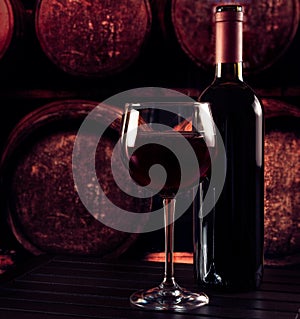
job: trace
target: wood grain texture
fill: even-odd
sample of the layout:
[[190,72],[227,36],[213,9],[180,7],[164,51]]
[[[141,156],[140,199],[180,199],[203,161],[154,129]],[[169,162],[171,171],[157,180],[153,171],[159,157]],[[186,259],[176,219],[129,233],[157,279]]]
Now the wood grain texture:
[[19,0],[0,0],[0,59],[2,59],[12,47],[16,45],[20,42],[24,35],[26,27],[26,23],[25,10],[21,1]]
[[265,253],[268,260],[268,264],[279,265],[299,262],[300,250],[300,216],[299,212],[300,208],[300,132],[299,128],[300,118],[300,108],[276,99],[263,99],[266,115],[265,156]]
[[[73,100],[67,100],[50,103],[26,116],[12,132],[3,155],[1,166],[2,188],[5,200],[6,213],[15,236],[26,249],[36,254],[44,253],[95,254],[110,257],[117,256],[123,253],[133,242],[137,238],[137,234],[118,231],[101,223],[96,217],[101,215],[109,217],[110,213],[113,208],[105,199],[99,196],[98,210],[91,214],[82,203],[75,187],[72,169],[72,157],[74,144],[78,129],[83,120],[95,107],[98,103],[93,101]],[[116,107],[108,106],[101,110],[97,125],[107,125],[108,128],[102,136],[97,147],[95,163],[98,181],[107,197],[114,199],[114,205],[121,206],[133,211],[149,211],[152,201],[127,196],[118,188],[111,173],[111,158],[114,147],[119,138],[121,110]],[[114,177],[124,179],[125,168],[122,164],[121,157],[115,156],[119,166],[118,175]],[[89,197],[94,198],[96,190],[94,186],[88,183],[84,186]],[[91,133],[83,137],[86,145],[100,138]],[[84,178],[88,173],[84,166],[80,169],[80,177]],[[109,121],[112,117],[117,119],[110,125]]]
[[14,26],[14,20],[12,8],[11,4],[6,0],[1,0],[0,3],[0,57],[1,59],[7,50],[12,39],[13,32]]
[[[60,256],[38,265],[32,270],[27,272],[0,286],[0,318],[22,319],[33,318],[51,319],[64,318],[132,318],[158,318],[179,319],[183,318],[226,319],[240,318],[259,319],[295,319],[298,313],[300,299],[298,270],[270,269],[265,269],[265,280],[260,290],[240,293],[231,293],[223,294],[210,291],[206,291],[210,298],[210,305],[191,311],[183,311],[179,313],[156,311],[144,311],[131,307],[129,301],[129,295],[137,289],[150,288],[160,282],[163,270],[163,263],[158,263],[131,261],[117,261],[106,263],[99,259]],[[192,265],[175,264],[175,274],[180,284],[190,289],[202,289],[194,285]]]
[[176,35],[180,45],[186,54],[198,65],[206,69],[215,63],[215,37],[214,12],[216,6],[224,4],[237,3],[244,5],[244,23],[243,38],[244,36],[243,56],[244,64],[246,73],[258,73],[273,65],[276,61],[286,50],[293,40],[299,24],[299,0],[284,1],[266,0],[244,0],[236,1],[198,0],[193,1],[185,0],[172,0],[172,19]]
[[75,75],[89,77],[101,77],[118,72],[129,66],[139,55],[149,32],[151,24],[151,13],[149,3],[145,0],[123,0],[115,2],[110,0],[80,1],[54,0],[39,0],[37,6],[35,16],[35,28],[41,47],[50,60],[65,72]]

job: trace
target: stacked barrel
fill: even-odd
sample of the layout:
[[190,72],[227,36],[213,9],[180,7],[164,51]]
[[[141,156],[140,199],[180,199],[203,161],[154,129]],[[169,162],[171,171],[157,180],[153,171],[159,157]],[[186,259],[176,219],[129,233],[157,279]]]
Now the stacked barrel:
[[[15,238],[28,250],[36,254],[47,252],[91,254],[118,255],[124,252],[137,237],[114,232],[93,220],[80,203],[70,177],[72,149],[78,124],[95,105],[111,95],[126,89],[145,86],[162,86],[177,89],[195,98],[211,80],[214,57],[214,24],[212,20],[214,7],[223,3],[234,3],[238,1],[186,0],[37,0],[0,0],[0,102],[6,125],[1,139],[3,192],[1,218],[11,230],[11,236]],[[269,259],[294,255],[300,250],[300,240],[298,211],[300,206],[299,198],[296,194],[299,187],[299,149],[300,83],[298,75],[291,71],[299,67],[299,1],[239,0],[245,9],[244,50],[246,76],[263,100],[266,110],[266,188],[265,243],[266,255]],[[114,127],[106,138],[107,148],[111,151],[118,132]],[[57,199],[44,206],[38,189],[47,186],[47,197]],[[106,112],[119,114],[120,110],[117,106],[109,106]],[[69,173],[65,176],[66,170],[54,163],[64,163]],[[52,154],[46,163],[45,155],[48,151]],[[138,204],[143,208],[149,207],[151,203]],[[107,166],[107,154],[102,159]],[[111,181],[106,181],[112,187],[116,187]],[[67,224],[70,231],[63,232]],[[134,200],[130,205],[137,206]],[[63,124],[72,123],[71,127]]]

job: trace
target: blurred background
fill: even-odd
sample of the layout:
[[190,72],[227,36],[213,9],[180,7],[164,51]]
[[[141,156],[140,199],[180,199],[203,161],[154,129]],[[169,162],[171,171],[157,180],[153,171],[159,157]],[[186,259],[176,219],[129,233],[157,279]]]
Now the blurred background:
[[[300,146],[299,134],[300,98],[300,55],[299,0],[246,0],[242,1],[200,0],[38,0],[0,0],[0,102],[2,117],[0,142],[1,162],[0,261],[1,273],[33,255],[50,254],[73,254],[102,256],[108,258],[156,258],[163,249],[163,231],[139,235],[121,233],[105,226],[93,219],[80,202],[73,184],[71,168],[72,149],[78,127],[88,113],[100,102],[122,91],[140,87],[163,87],[177,90],[196,99],[214,77],[214,34],[213,11],[217,4],[242,3],[245,12],[244,35],[244,78],[263,101],[266,115],[265,166],[266,191],[265,196],[265,258],[268,265],[279,267],[293,267],[300,264],[300,172],[299,168]],[[118,137],[119,122],[105,133],[103,147],[98,150],[98,178],[117,199],[121,196],[107,173],[111,152]],[[175,249],[184,262],[191,262],[192,244],[192,215],[190,209],[175,224]],[[128,206],[144,209],[161,205],[158,199],[137,202],[128,199]],[[107,112],[119,113],[117,106],[111,106]],[[104,205],[103,214],[110,214]]]

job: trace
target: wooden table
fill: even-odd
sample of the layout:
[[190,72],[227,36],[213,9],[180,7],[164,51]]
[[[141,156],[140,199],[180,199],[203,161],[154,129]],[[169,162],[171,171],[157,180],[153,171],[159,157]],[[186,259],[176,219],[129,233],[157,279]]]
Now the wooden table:
[[[209,293],[210,304],[196,310],[183,313],[171,313],[140,310],[130,306],[128,298],[131,293],[140,288],[149,288],[161,282],[163,267],[161,263],[133,261],[105,261],[95,258],[57,256],[45,258],[21,273],[14,272],[13,276],[0,284],[0,319],[55,319],[88,318],[131,318],[149,318],[194,319],[198,318],[211,319],[239,318],[280,319],[300,319],[300,269],[266,269],[263,286],[259,291],[234,294]],[[175,263],[175,272],[178,283],[187,288],[194,288],[193,279],[192,265]]]

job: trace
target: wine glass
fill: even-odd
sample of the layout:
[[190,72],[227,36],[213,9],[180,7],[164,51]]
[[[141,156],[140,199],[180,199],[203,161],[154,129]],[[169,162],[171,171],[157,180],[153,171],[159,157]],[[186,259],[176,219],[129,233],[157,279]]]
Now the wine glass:
[[208,296],[202,292],[192,292],[180,287],[175,280],[174,275],[173,253],[174,219],[176,194],[190,190],[200,182],[209,172],[211,163],[210,156],[215,145],[215,133],[214,126],[211,116],[209,104],[196,102],[144,102],[142,103],[126,103],[122,122],[121,143],[123,158],[129,170],[131,177],[137,185],[141,186],[158,194],[163,199],[165,238],[165,270],[162,282],[156,287],[135,292],[130,297],[131,304],[138,307],[149,309],[182,311],[199,307],[208,304],[209,300]]

